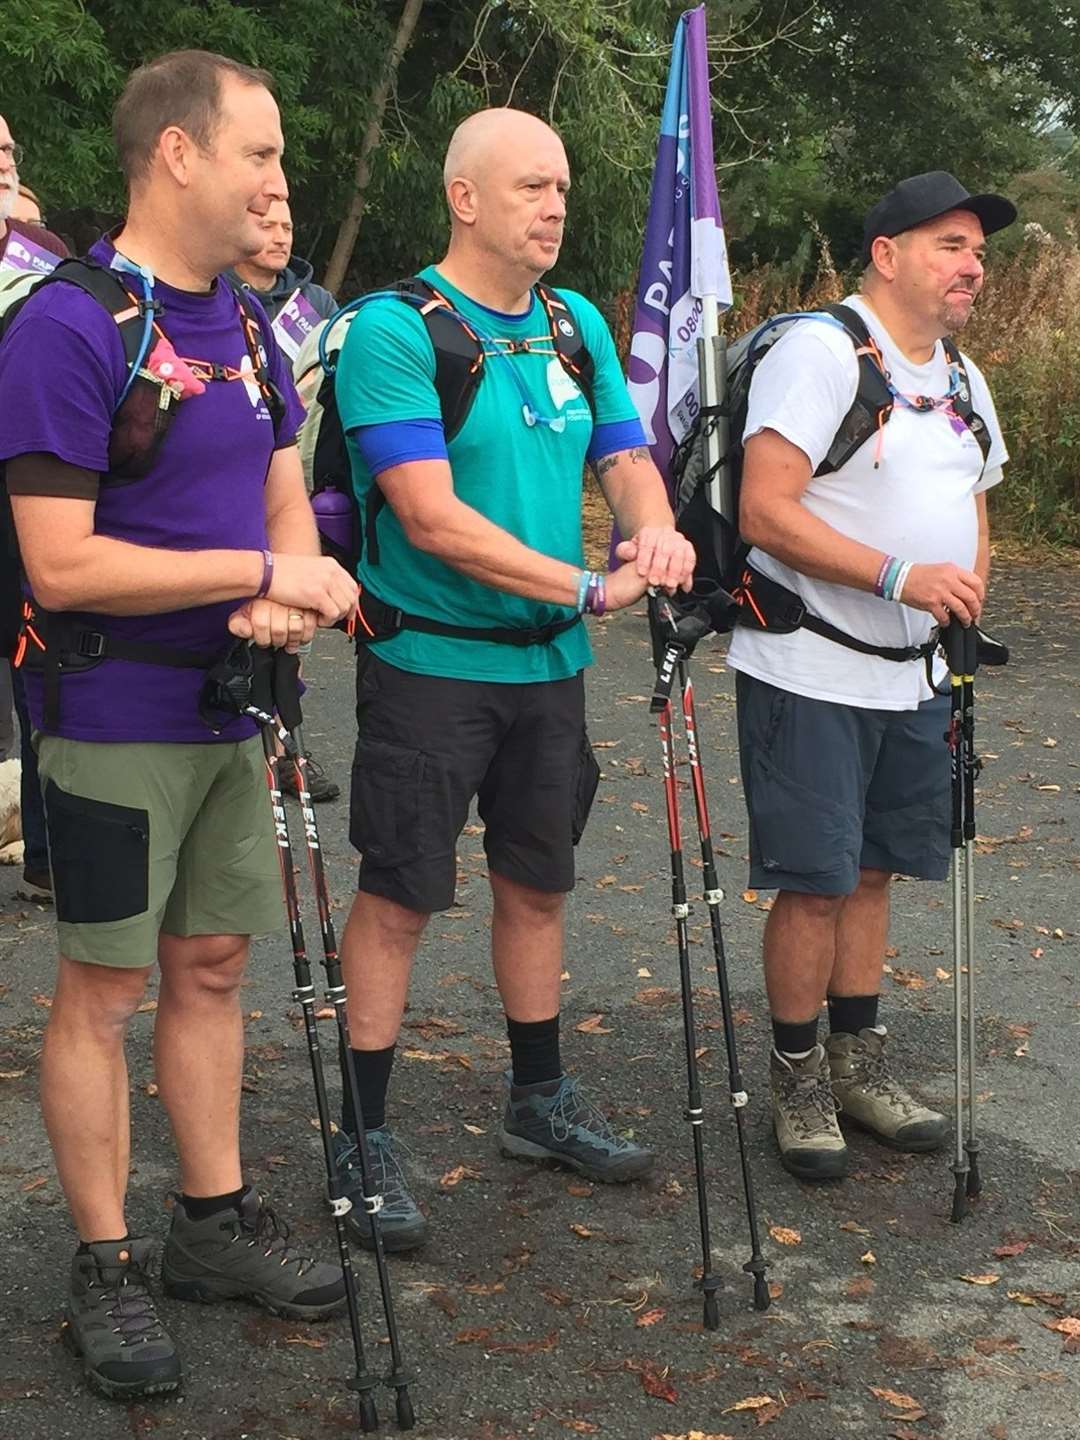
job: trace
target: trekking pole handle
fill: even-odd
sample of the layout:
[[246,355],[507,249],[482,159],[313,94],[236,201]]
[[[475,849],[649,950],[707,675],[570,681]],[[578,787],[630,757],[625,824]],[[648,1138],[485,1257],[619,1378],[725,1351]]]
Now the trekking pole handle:
[[941,628],[941,640],[950,674],[958,676],[973,675],[977,664],[978,631],[974,625],[965,626],[955,617],[951,617],[949,623]]

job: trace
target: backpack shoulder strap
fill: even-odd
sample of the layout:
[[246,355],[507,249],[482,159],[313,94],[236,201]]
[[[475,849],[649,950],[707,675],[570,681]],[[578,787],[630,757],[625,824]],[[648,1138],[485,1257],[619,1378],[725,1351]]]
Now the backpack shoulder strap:
[[436,362],[435,387],[439,397],[445,436],[448,443],[459,432],[471,408],[483,371],[485,357],[482,343],[470,326],[457,314],[448,298],[418,275],[394,282],[387,288],[398,293],[404,301],[419,311],[433,348]]
[[232,287],[240,308],[244,336],[255,378],[272,419],[276,439],[284,419],[286,406],[282,393],[270,375],[266,338],[263,326],[263,315],[243,287]]
[[145,304],[127,288],[119,273],[87,258],[65,258],[40,281],[31,293],[36,294],[46,286],[59,282],[74,284],[96,301],[115,321],[124,350],[126,364],[129,369],[138,361],[144,328]]
[[553,347],[562,366],[582,391],[595,419],[595,362],[586,345],[577,321],[572,311],[558,291],[538,281],[534,288],[543,306],[549,322]]
[[961,352],[950,336],[944,336],[942,342],[946,359],[951,369],[955,370],[958,381],[958,388],[953,403],[953,409],[974,436],[981,450],[984,466],[988,458],[991,442],[990,432],[982,418],[974,409],[969,375]]
[[856,394],[851,407],[841,424],[826,456],[814,473],[820,475],[831,473],[845,465],[861,446],[884,426],[892,414],[894,401],[881,353],[862,317],[851,307],[840,304],[830,304],[821,308],[840,323],[854,346],[858,364],[858,380]]

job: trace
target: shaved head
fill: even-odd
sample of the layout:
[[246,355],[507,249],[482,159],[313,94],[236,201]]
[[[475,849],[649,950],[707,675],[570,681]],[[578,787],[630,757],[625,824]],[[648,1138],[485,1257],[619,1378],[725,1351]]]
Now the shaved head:
[[555,131],[538,117],[519,110],[502,107],[476,112],[460,123],[453,134],[446,154],[443,173],[444,185],[448,187],[455,178],[463,178],[476,183],[503,157],[513,151],[534,150],[538,147],[562,152],[562,143]]

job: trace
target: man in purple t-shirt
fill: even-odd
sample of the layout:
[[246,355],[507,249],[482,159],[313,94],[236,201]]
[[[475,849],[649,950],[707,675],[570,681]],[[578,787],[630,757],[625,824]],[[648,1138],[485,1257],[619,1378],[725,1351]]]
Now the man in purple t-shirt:
[[[217,275],[262,244],[259,220],[273,200],[285,198],[280,120],[267,75],[203,51],[165,55],[132,74],[114,114],[114,134],[131,195],[126,222],[90,256],[119,275],[136,301],[151,287],[157,331],[146,366],[179,381],[171,426],[141,478],[119,480],[109,464],[114,412],[129,377],[117,319],[79,287],[65,281],[44,285],[21,309],[0,345],[0,446],[34,613],[25,672],[47,810],[61,956],[42,1060],[43,1108],[61,1179],[81,1241],[72,1266],[65,1331],[96,1390],[122,1398],[177,1389],[182,1367],[147,1286],[151,1239],[129,1235],[123,1205],[129,1166],[128,1086],[123,1038],[156,957],[161,970],[154,1047],[159,1091],[176,1138],[182,1180],[162,1261],[165,1290],[186,1299],[245,1298],[294,1319],[320,1319],[345,1305],[341,1270],[302,1254],[242,1176],[237,1132],[244,1039],[238,997],[251,936],[282,923],[279,875],[257,739],[249,722],[236,720],[215,735],[198,717],[203,670],[169,664],[162,653],[214,654],[234,635],[294,649],[355,606],[356,582],[321,556],[293,437],[303,415],[284,362],[265,327],[266,371],[254,366],[237,299]],[[49,679],[49,645],[66,636],[64,666]]]

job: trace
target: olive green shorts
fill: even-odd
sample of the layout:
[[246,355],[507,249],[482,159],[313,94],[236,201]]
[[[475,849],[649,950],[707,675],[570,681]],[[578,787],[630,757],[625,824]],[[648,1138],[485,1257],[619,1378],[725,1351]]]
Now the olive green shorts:
[[101,743],[39,735],[37,741],[61,953],[72,960],[115,967],[143,967],[155,963],[159,932],[179,936],[268,933],[284,924],[281,879],[260,738],[235,743]]

